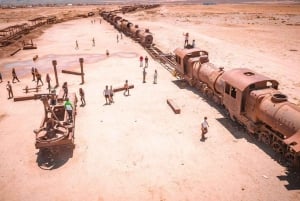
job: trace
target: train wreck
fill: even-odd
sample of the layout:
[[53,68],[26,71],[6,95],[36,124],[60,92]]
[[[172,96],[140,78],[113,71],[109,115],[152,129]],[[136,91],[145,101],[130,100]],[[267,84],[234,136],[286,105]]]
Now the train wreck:
[[55,164],[57,159],[63,150],[67,149],[67,151],[72,152],[75,147],[74,138],[77,98],[75,93],[69,94],[69,99],[72,104],[72,113],[68,115],[65,105],[61,102],[57,102],[57,95],[53,94],[38,95],[37,97],[42,101],[44,108],[44,116],[42,120],[41,124],[39,128],[34,130],[36,136],[35,141],[35,145],[36,149],[39,149],[39,155],[41,160],[39,164],[40,167],[46,169],[51,169]]
[[178,48],[174,51],[176,55],[166,54],[153,44],[153,36],[148,29],[143,29],[125,19],[113,12],[102,11],[99,14],[119,31],[130,37],[141,44],[150,55],[175,76],[180,79],[184,80],[221,106],[225,108],[231,119],[245,127],[248,133],[267,145],[271,146],[274,151],[285,158],[289,165],[300,168],[300,108],[294,104],[288,101],[287,96],[281,93],[278,89],[279,82],[246,68],[239,68],[227,71],[209,62],[208,53],[209,52],[195,48],[184,49]]

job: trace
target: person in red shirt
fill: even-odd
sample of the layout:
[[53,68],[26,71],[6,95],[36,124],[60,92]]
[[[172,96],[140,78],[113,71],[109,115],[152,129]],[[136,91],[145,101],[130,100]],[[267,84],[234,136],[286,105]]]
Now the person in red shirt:
[[140,59],[140,67],[143,67],[143,56],[140,56],[139,61]]

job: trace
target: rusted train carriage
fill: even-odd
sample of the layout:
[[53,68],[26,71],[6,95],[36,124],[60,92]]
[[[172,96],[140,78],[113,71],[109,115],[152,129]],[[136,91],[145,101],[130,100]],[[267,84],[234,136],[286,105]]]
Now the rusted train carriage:
[[119,31],[126,35],[131,37],[135,40],[139,42],[140,42],[141,45],[145,47],[151,47],[153,43],[153,36],[149,30],[150,29],[142,29],[137,25],[135,25],[127,20],[111,12],[110,12],[103,11],[99,13],[103,18],[105,20],[111,24]]
[[245,126],[248,132],[254,135],[261,141],[272,146],[275,151],[285,156],[286,159],[295,166],[300,167],[300,108],[292,103],[288,102],[287,97],[278,90],[279,83],[275,80],[246,68],[239,68],[227,71],[224,71],[223,68],[219,68],[208,62],[208,52],[197,49],[183,49],[177,48],[175,52],[176,61],[177,65],[175,67],[177,73],[191,85],[197,87],[204,93],[213,99],[215,102],[224,106],[228,112],[232,120],[236,121]]

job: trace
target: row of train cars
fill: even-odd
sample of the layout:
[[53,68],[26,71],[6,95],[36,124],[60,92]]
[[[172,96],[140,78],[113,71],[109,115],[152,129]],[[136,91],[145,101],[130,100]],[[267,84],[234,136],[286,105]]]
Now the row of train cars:
[[[226,71],[222,68],[220,68],[209,62],[207,51],[194,48],[189,49],[185,48],[177,48],[175,51],[173,67],[177,75],[199,90],[209,98],[218,104],[224,107],[232,120],[237,122],[244,126],[249,134],[255,137],[260,141],[271,146],[275,152],[283,156],[286,162],[289,166],[294,167],[298,170],[300,169],[300,107],[288,101],[287,96],[281,93],[278,89],[279,82],[275,80],[246,68],[238,68]],[[113,12],[103,11],[99,13],[102,18],[114,26],[119,31],[139,42],[144,48],[150,48],[153,44],[153,36],[149,30],[140,28],[132,23]]]

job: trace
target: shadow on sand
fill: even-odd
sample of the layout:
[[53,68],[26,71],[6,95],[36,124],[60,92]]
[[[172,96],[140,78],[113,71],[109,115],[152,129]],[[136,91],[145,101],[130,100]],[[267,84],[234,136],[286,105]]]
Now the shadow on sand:
[[[271,147],[258,141],[254,136],[248,134],[245,128],[241,125],[236,122],[232,121],[228,115],[226,114],[226,110],[221,106],[217,104],[211,100],[194,87],[189,86],[185,81],[181,80],[175,80],[171,81],[181,89],[185,89],[191,91],[201,97],[203,102],[205,102],[222,114],[223,118],[218,118],[217,121],[221,123],[236,139],[245,139],[249,142],[256,145],[258,147],[271,157],[274,160],[278,162],[282,166],[286,167],[286,175],[276,176],[281,180],[285,180],[289,183],[285,187],[289,190],[300,190],[300,170],[296,170],[292,168],[288,167],[287,161],[284,160],[283,156],[274,152]],[[206,140],[202,140],[203,143]]]
[[56,169],[64,165],[69,159],[73,157],[73,148],[60,148],[58,152],[54,154],[47,149],[42,150],[42,149],[37,153],[37,157],[36,161],[38,165],[41,169],[47,170],[51,170]]

